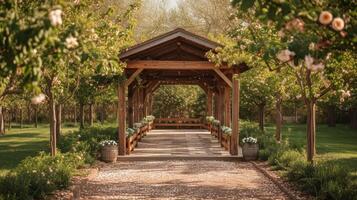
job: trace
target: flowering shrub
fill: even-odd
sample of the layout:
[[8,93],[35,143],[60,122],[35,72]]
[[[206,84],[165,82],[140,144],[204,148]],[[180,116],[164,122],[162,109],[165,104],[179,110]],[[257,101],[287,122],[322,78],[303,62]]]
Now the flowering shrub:
[[105,146],[116,146],[117,144],[118,143],[113,140],[103,140],[105,141],[101,141],[100,144],[100,145],[104,147]]
[[243,138],[242,141],[244,143],[252,144],[256,144],[257,143],[257,139],[252,137],[245,137],[247,138]]
[[134,123],[133,126],[134,129],[138,129],[142,127],[144,124],[140,122],[136,123]]
[[126,133],[126,135],[130,137],[131,136],[135,133],[135,130],[131,128],[127,128]]
[[231,135],[232,131],[232,129],[231,128],[226,126],[222,126],[221,129],[221,131],[224,133],[222,134]]
[[0,193],[4,199],[43,199],[47,193],[48,194],[55,190],[65,188],[69,186],[70,180],[76,169],[84,165],[83,155],[79,153],[69,153],[63,154],[59,153],[54,157],[41,152],[39,156],[29,157],[24,160],[14,169],[5,176],[0,179]]
[[216,119],[212,116],[208,116],[207,115],[206,120],[208,123],[211,123]]
[[147,122],[153,122],[155,120],[155,116],[151,115],[147,116],[143,119]]
[[213,119],[212,124],[216,126],[220,125],[220,121],[218,120],[214,120]]

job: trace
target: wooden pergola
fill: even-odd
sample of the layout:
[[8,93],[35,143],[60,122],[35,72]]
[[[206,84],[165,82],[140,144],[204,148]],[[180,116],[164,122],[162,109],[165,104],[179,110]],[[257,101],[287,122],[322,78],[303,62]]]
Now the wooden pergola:
[[218,67],[213,63],[209,62],[205,55],[209,51],[213,50],[221,45],[205,38],[194,34],[180,28],[174,30],[134,46],[128,49],[120,55],[120,59],[126,62],[127,66],[124,72],[127,79],[118,85],[118,123],[119,145],[119,155],[126,155],[125,148],[126,144],[125,133],[127,125],[132,128],[134,122],[138,122],[144,117],[151,114],[153,101],[152,97],[155,90],[161,85],[169,84],[188,85],[197,85],[203,89],[207,96],[207,104],[206,106],[207,116],[213,116],[226,126],[232,127],[230,155],[238,155],[239,121],[239,74],[248,69],[246,65],[242,65],[230,67],[223,65]]

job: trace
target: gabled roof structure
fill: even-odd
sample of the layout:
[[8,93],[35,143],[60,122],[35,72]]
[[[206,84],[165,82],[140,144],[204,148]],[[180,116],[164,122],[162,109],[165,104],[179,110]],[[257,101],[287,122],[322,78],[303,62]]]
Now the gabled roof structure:
[[[125,82],[118,85],[118,92],[119,106],[118,116],[119,138],[119,155],[125,155],[125,135],[126,119],[130,128],[133,123],[139,121],[145,116],[150,115],[152,111],[152,96],[156,89],[162,85],[172,84],[183,85],[197,85],[203,89],[207,95],[206,116],[212,115],[226,126],[232,125],[232,131],[230,153],[237,156],[238,151],[237,136],[238,138],[239,112],[239,84],[238,75],[249,68],[244,64],[230,67],[224,64],[222,66],[216,67],[214,63],[210,62],[206,56],[206,52],[213,51],[218,47],[222,47],[222,45],[208,39],[192,33],[180,28],[174,30],[133,46],[120,54],[120,60],[124,61],[127,65],[124,72],[127,78]],[[231,100],[231,90],[233,92]],[[137,79],[141,81],[134,81]]]
[[210,40],[187,31],[181,28],[178,28],[174,30],[159,36],[153,38],[142,43],[136,45],[130,48],[126,51],[121,54],[120,57],[121,60],[179,60],[198,61],[207,60],[205,56],[206,52],[214,49],[222,45]]

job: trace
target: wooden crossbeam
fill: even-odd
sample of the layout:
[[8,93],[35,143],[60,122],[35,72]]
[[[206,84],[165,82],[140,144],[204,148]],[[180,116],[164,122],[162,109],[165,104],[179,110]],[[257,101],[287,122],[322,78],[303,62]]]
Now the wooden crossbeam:
[[[150,60],[139,60],[137,61],[128,61],[127,64],[127,68],[130,69],[157,69],[176,70],[205,70],[216,69],[215,64],[207,61],[170,61]],[[225,66],[220,67],[225,68],[229,69]]]
[[219,69],[217,68],[213,68],[214,71],[227,83],[227,85],[231,87],[232,89],[232,85],[233,85],[231,80]]
[[142,69],[138,69],[129,77],[130,78],[125,81],[125,85],[126,87],[130,85],[134,80],[144,69],[140,68]]

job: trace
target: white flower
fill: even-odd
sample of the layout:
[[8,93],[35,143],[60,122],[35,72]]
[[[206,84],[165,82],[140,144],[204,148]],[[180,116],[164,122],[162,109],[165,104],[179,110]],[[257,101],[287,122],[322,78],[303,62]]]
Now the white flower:
[[32,97],[31,100],[32,104],[39,104],[43,102],[46,98],[47,97],[43,94],[39,94],[39,95]]
[[337,31],[341,31],[344,27],[345,24],[342,18],[336,17],[338,18],[334,18],[334,20],[332,22],[332,28]]
[[282,62],[286,62],[291,60],[291,57],[295,56],[295,53],[287,49],[281,51],[277,54],[277,58]]
[[316,50],[316,44],[312,42],[312,43],[309,44],[309,50],[313,51]]
[[341,90],[341,97],[343,98],[347,98],[351,96],[351,95],[350,91]]
[[330,24],[333,18],[333,16],[330,12],[326,11],[322,11],[320,14],[319,18],[319,22],[324,25],[326,25]]
[[68,49],[72,49],[78,46],[79,45],[77,40],[78,39],[72,36],[68,36],[70,37],[66,38],[65,44]]
[[103,140],[105,141],[101,141],[100,144],[102,146],[114,146],[118,144],[113,140]]
[[37,173],[37,171],[35,170],[32,171],[33,173]]
[[306,55],[304,59],[306,67],[311,70],[313,62],[314,62],[314,58],[309,55]]
[[302,32],[304,31],[304,21],[298,18],[294,18],[296,19],[293,19],[290,21],[286,23],[285,28],[288,30],[293,31],[291,30],[296,30]]
[[312,67],[312,71],[322,71],[324,68],[325,67],[323,63],[319,63],[317,64],[313,64]]
[[57,26],[62,24],[62,19],[61,14],[62,16],[62,10],[58,9],[54,10],[52,10],[49,14],[49,18],[52,25],[53,26]]
[[242,142],[244,143],[248,143],[253,144],[257,143],[257,139],[252,137],[245,137],[247,138],[243,138]]

